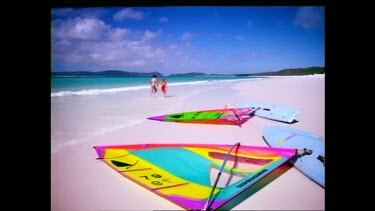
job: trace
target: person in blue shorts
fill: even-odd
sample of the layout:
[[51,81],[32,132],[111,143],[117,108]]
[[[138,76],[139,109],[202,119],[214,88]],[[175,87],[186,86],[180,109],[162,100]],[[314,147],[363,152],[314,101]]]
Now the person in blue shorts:
[[151,86],[151,92],[150,96],[152,96],[157,93],[158,89],[157,91],[158,83],[156,76],[157,75],[153,75],[153,76],[150,82]]

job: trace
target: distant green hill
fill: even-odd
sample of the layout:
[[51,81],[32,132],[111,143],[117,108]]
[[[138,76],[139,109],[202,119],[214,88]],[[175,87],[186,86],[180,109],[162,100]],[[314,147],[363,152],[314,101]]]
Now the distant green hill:
[[325,72],[325,67],[310,67],[308,68],[302,68],[290,69],[286,69],[275,72],[268,72],[255,74],[251,74],[251,75],[264,76],[284,76],[301,75],[305,75],[320,74],[324,74]]
[[168,76],[207,76],[207,74],[198,72],[188,72],[190,73],[175,74],[171,74]]

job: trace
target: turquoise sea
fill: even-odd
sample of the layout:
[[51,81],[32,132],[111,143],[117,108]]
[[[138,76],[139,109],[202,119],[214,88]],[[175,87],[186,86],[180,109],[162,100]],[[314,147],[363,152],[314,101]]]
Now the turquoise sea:
[[[60,97],[78,95],[95,95],[100,94],[122,92],[147,89],[150,89],[149,83],[151,78],[149,77],[53,77],[51,80],[51,97]],[[242,80],[255,80],[260,79],[263,77],[247,76],[207,76],[183,77],[164,77],[167,81],[169,86],[176,86],[200,84],[207,84],[221,82],[225,81]],[[163,77],[159,77],[158,79],[160,82]]]

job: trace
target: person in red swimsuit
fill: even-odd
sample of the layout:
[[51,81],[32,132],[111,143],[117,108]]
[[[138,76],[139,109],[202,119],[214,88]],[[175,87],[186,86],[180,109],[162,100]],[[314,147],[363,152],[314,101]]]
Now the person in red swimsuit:
[[167,83],[165,78],[163,78],[160,84],[161,86],[161,90],[163,94],[163,96],[166,96],[167,88]]

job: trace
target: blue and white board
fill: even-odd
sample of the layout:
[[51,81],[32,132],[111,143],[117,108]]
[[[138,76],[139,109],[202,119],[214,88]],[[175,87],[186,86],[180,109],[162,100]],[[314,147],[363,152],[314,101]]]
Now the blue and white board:
[[237,104],[236,107],[238,108],[251,107],[260,108],[259,110],[255,111],[255,116],[257,116],[273,120],[291,123],[296,119],[300,112],[299,110],[281,105],[274,104],[270,103],[256,102],[251,101],[249,102],[242,102]]
[[275,126],[268,126],[263,129],[263,136],[267,144],[271,147],[293,148],[302,149],[312,150],[312,154],[307,154],[297,155],[289,161],[299,170],[318,184],[324,188],[325,186],[325,143],[324,138],[312,133],[289,127]]

